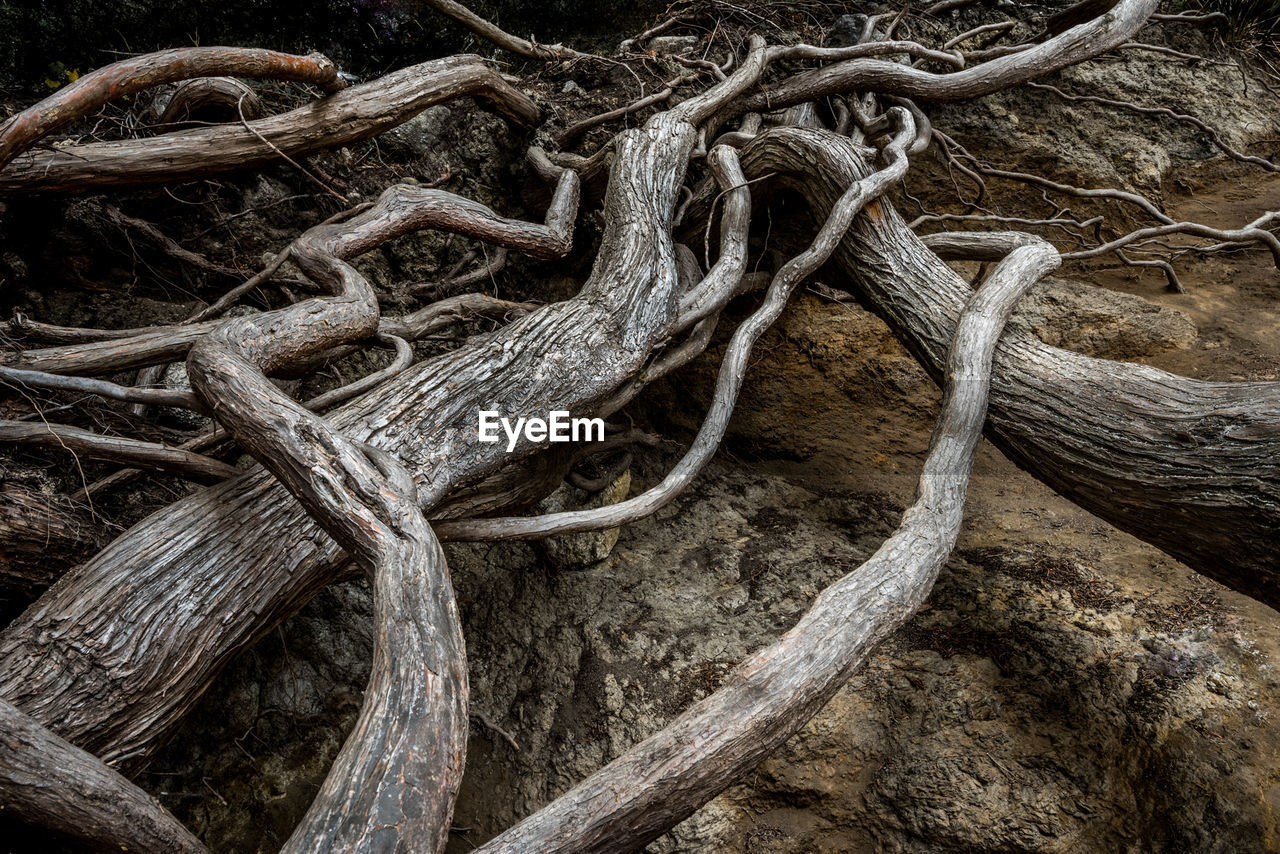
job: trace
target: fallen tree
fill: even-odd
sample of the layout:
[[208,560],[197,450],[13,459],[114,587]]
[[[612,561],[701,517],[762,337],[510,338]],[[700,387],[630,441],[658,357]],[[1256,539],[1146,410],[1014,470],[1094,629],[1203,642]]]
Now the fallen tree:
[[[884,195],[938,136],[916,102],[980,97],[1124,45],[1155,10],[1155,0],[1127,0],[1054,37],[972,65],[956,52],[892,39],[901,16],[869,21],[859,43],[843,47],[771,46],[752,36],[731,74],[712,62],[714,82],[588,157],[529,149],[529,171],[554,188],[544,224],[518,222],[444,190],[405,186],[301,234],[264,273],[290,260],[320,295],[246,318],[219,320],[220,300],[197,323],[108,333],[14,323],[59,344],[4,354],[8,382],[203,410],[261,464],[156,512],[64,576],[0,634],[0,694],[23,726],[41,728],[114,766],[144,763],[228,662],[326,586],[362,570],[373,576],[378,625],[374,667],[360,719],[287,849],[441,850],[463,770],[468,687],[462,636],[440,539],[528,538],[611,527],[652,512],[682,490],[716,449],[733,409],[752,343],[781,311],[791,291],[830,257],[868,307],[878,313],[947,393],[917,499],[898,531],[868,563],[826,591],[797,628],[741,666],[727,685],[662,731],[488,846],[487,850],[619,851],[641,847],[714,796],[812,716],[882,639],[921,605],[954,542],[980,430],[1025,469],[1091,511],[1241,592],[1278,605],[1280,383],[1202,383],[1148,368],[1079,356],[1002,327],[1019,294],[1061,261],[1053,246],[1028,236],[915,236]],[[0,126],[0,194],[71,192],[169,182],[251,168],[373,136],[445,99],[480,94],[521,125],[540,120],[534,102],[474,56],[437,60],[339,91],[283,115],[153,137],[61,147],[50,153],[23,150],[60,125],[59,110],[81,115],[112,95],[169,80],[247,72],[333,84],[336,72],[323,58],[280,58],[210,47],[188,66],[174,52],[112,66]],[[607,415],[705,348],[723,307],[762,282],[748,273],[752,194],[757,183],[798,192],[821,225],[813,245],[771,273],[763,305],[731,339],[712,411],[687,457],[658,488],[611,508],[543,517],[493,515],[523,511],[563,478],[567,462],[535,438],[506,446],[476,441],[480,409],[531,419],[554,410]],[[439,316],[389,317],[350,260],[409,232],[431,227],[546,260],[570,254],[582,182],[605,173],[604,226],[591,276],[574,298],[539,307],[446,353],[361,386],[362,394],[321,418],[280,391],[266,376],[304,368],[320,356],[426,335]],[[105,442],[53,425],[41,440],[215,479],[230,472],[195,448]],[[164,397],[86,377],[185,360],[196,394]],[[1163,219],[1154,231],[1085,250],[1110,252],[1171,229],[1232,243],[1275,240],[1261,225],[1226,232]],[[1001,261],[976,297],[940,256]],[[688,248],[718,223],[719,251],[705,271]],[[825,63],[762,87],[769,70],[797,61]],[[514,39],[539,59],[592,58]],[[9,424],[0,439],[32,441],[40,426]],[[891,52],[946,68],[936,71],[877,58]],[[845,95],[828,119],[810,103]]]

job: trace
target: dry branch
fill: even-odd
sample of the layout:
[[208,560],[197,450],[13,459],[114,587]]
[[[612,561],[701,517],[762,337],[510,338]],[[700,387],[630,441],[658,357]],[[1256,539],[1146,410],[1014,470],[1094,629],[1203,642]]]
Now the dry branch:
[[511,35],[494,24],[476,14],[465,6],[453,0],[426,0],[426,4],[454,20],[472,32],[503,49],[519,55],[542,60],[563,60],[589,58],[594,57],[560,45],[547,46]]
[[123,402],[176,407],[199,410],[201,405],[189,392],[159,388],[145,388],[125,386],[105,381],[0,366],[0,383],[15,383],[30,387],[79,392],[91,394],[104,398]]
[[142,466],[186,475],[206,483],[214,483],[239,474],[236,468],[220,461],[192,452],[140,440],[96,434],[78,427],[43,423],[0,420],[0,441],[40,446],[90,458],[134,466]]
[[359,719],[305,817],[284,847],[284,852],[403,849],[430,852],[443,849],[462,773],[467,731],[467,672],[459,617],[442,549],[417,506],[413,479],[386,455],[368,453],[288,397],[267,380],[263,372],[374,334],[379,323],[377,298],[365,278],[332,254],[337,238],[322,226],[314,228],[295,244],[294,259],[310,278],[332,289],[334,296],[308,300],[275,312],[228,321],[194,344],[186,362],[194,389],[222,425],[297,498],[313,517],[373,576],[377,619],[373,668]]
[[477,57],[462,55],[422,63],[344,90],[290,112],[257,120],[245,126],[224,126],[186,130],[147,139],[92,143],[65,147],[52,152],[28,152],[17,156],[0,172],[0,195],[46,192],[76,192],[174,182],[265,166],[279,161],[280,153],[294,157],[371,138],[401,123],[437,103],[469,95],[485,97],[514,122],[532,125],[540,118],[536,105]]
[[1088,23],[1069,30],[1043,43],[1012,55],[1001,57],[951,73],[938,74],[875,59],[855,59],[798,74],[763,92],[751,95],[734,104],[734,112],[773,110],[838,94],[865,90],[908,97],[922,101],[951,101],[977,97],[1017,85],[1077,63],[1122,44],[1139,29],[1158,4],[1158,0],[1121,0],[1113,9]]
[[253,48],[221,47],[194,47],[167,50],[122,60],[91,72],[9,119],[0,128],[0,170],[8,165],[14,157],[51,132],[91,113],[106,103],[144,90],[156,85],[205,77],[237,75],[317,84],[329,91],[336,91],[344,85],[334,64],[320,53],[300,56]]

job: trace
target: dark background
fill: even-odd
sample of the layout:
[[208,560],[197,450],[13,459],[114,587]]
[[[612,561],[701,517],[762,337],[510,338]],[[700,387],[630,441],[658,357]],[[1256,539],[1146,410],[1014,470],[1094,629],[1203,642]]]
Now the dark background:
[[[310,3],[267,0],[50,0],[45,2],[0,1],[0,85],[12,90],[47,91],[46,78],[65,83],[69,69],[82,73],[129,55],[164,48],[202,44],[264,47],[294,52],[323,51],[348,71],[362,76],[461,50],[489,53],[492,46],[478,43],[464,29],[417,0],[316,0]],[[484,0],[467,5],[515,34],[548,43],[613,39],[632,23],[641,26],[666,5],[666,0],[524,0]]]

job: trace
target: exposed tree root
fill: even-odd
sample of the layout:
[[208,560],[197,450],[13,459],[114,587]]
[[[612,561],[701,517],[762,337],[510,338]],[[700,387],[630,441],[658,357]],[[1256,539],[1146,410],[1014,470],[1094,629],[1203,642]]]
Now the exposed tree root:
[[159,803],[100,760],[55,735],[0,698],[0,743],[5,751],[0,766],[0,806],[5,814],[74,838],[91,849],[125,851],[203,854],[205,847]]
[[0,441],[40,446],[100,460],[147,467],[184,474],[206,483],[221,481],[240,473],[232,466],[196,453],[140,440],[96,434],[78,427],[67,425],[0,420]]
[[[1221,383],[1192,380],[1143,366],[1090,358],[1049,346],[1026,334],[1011,331],[999,348],[991,398],[989,435],[1016,463],[1083,507],[1160,548],[1223,584],[1269,604],[1280,605],[1280,475],[1269,462],[1280,450],[1280,383]],[[951,331],[967,298],[969,286],[918,241],[888,204],[880,203],[877,216],[859,218],[836,256],[863,302],[883,318],[935,379],[940,379]],[[743,166],[749,176],[773,173],[803,194],[821,217],[861,168],[856,148],[814,131],[780,129],[766,133],[743,151]],[[1196,520],[1194,524],[1170,525],[1169,519]]]
[[[74,833],[66,817],[85,809],[84,838],[145,850],[201,850],[173,819],[104,766],[145,760],[231,658],[356,565],[373,577],[376,626],[373,667],[359,720],[285,851],[443,850],[462,773],[469,716],[488,719],[469,710],[464,639],[440,540],[531,538],[612,527],[648,515],[680,493],[714,454],[729,422],[754,344],[800,284],[831,258],[945,391],[915,503],[875,556],[826,590],[791,632],[743,662],[718,692],[480,850],[607,852],[636,850],[697,809],[795,732],[859,668],[869,650],[920,607],[957,538],[973,456],[983,429],[1018,464],[1084,507],[1240,591],[1280,607],[1280,383],[1205,383],[1058,350],[1004,325],[1021,293],[1065,259],[1115,255],[1176,277],[1167,260],[1124,256],[1174,232],[1266,246],[1280,262],[1270,214],[1234,231],[1176,222],[1145,197],[1110,189],[1088,189],[980,163],[927,119],[914,101],[958,100],[1004,89],[1130,43],[1155,0],[1088,1],[1051,21],[1049,41],[958,53],[964,41],[1009,30],[1011,22],[983,25],[931,46],[893,38],[904,13],[857,21],[840,47],[768,46],[757,36],[724,63],[682,57],[689,70],[645,99],[569,126],[559,145],[606,121],[667,100],[706,71],[718,80],[588,157],[530,149],[529,168],[556,186],[543,223],[516,221],[442,189],[402,185],[305,231],[257,274],[178,326],[106,331],[53,327],[15,317],[14,328],[56,345],[4,355],[0,380],[143,405],[186,406],[211,413],[220,427],[177,448],[30,422],[0,422],[0,440],[36,441],[84,454],[224,481],[153,514],[61,579],[0,635],[0,738],[20,746],[17,763],[0,763],[0,806],[21,805],[23,818]],[[244,85],[210,76],[242,73],[339,87],[335,68],[322,58],[214,48],[153,54],[97,71],[0,127],[0,193],[73,192],[185,180],[287,160],[375,135],[446,99],[478,94],[523,125],[538,122],[536,105],[475,56],[425,62],[282,115],[247,121]],[[704,351],[729,300],[769,284],[762,303],[730,338],[709,414],[688,452],[657,487],[610,507],[535,517],[515,516],[565,479],[596,489],[617,477],[617,464],[591,479],[569,467],[584,458],[647,438],[631,430],[584,449],[551,448],[526,436],[511,448],[477,441],[478,411],[497,408],[508,417],[616,412],[649,383]],[[511,250],[549,261],[571,253],[583,182],[606,176],[603,233],[593,271],[577,297],[541,308],[468,293],[401,317],[382,317],[376,293],[349,261],[400,236],[431,227],[496,247],[478,270],[394,293],[447,292],[487,278]],[[1035,185],[1043,192],[1126,203],[1158,223],[1108,242],[1097,218],[1082,221],[1058,204],[1044,224],[1094,232],[1097,244],[1063,256],[1041,239],[1018,233],[914,235],[883,196],[931,141],[979,193],[966,212],[917,220],[1013,221],[979,209],[988,176]],[[27,151],[42,136],[124,92],[196,77],[178,103],[234,101],[240,123],[127,141]],[[748,273],[752,192],[757,181],[797,190],[822,224],[812,245],[772,273]],[[396,350],[391,366],[300,404],[268,380],[375,344]],[[238,298],[266,282],[291,260],[321,295],[248,317],[216,320]],[[428,3],[507,50],[550,61],[587,56],[513,37],[450,0]],[[410,343],[479,313],[512,321],[415,366]],[[133,387],[78,376],[158,367],[185,357],[195,393]],[[114,220],[207,272],[230,272],[117,210]],[[999,262],[976,295],[942,258]],[[201,453],[232,438],[262,465],[242,472]],[[833,62],[758,90],[765,68],[779,61]],[[704,160],[711,177],[686,187],[690,163]],[[37,772],[57,781],[47,791],[23,781]],[[965,3],[947,0],[924,11],[932,16]],[[120,472],[82,492],[127,480]]]
[[226,47],[195,47],[162,51],[123,60],[90,73],[9,119],[0,128],[0,170],[9,164],[14,157],[54,130],[89,114],[104,104],[163,83],[224,75],[260,77],[317,84],[327,91],[336,91],[344,86],[334,64],[321,54],[299,56],[261,49]]
[[101,540],[97,525],[86,510],[63,498],[50,496],[12,485],[6,485],[0,492],[0,604],[30,600],[53,582],[61,569],[75,561],[75,557],[87,548],[100,546]]
[[[886,153],[891,166],[853,184],[838,201],[811,246],[782,267],[773,278],[762,306],[737,329],[728,346],[717,382],[712,407],[689,451],[659,485],[639,496],[598,509],[565,512],[538,517],[497,518],[438,523],[436,529],[441,539],[530,539],[554,535],[611,528],[649,516],[680,494],[713,456],[727,428],[747,367],[747,360],[756,341],[780,315],[795,287],[825,263],[856,215],[903,177],[908,165],[906,150],[916,141],[916,128],[908,111],[895,107],[900,129]],[[727,274],[738,280],[746,261],[743,253],[740,266]],[[735,159],[734,176],[740,174]]]
[[[620,852],[636,850],[682,820],[782,743],[826,703],[862,662],[870,649],[914,613],[928,594],[957,537],[972,463],[983,425],[992,358],[1001,329],[1022,292],[1059,264],[1055,250],[1042,243],[1018,248],[1001,264],[961,315],[947,362],[947,381],[942,410],[921,475],[916,500],[895,532],[867,562],[823,591],[809,612],[781,640],[743,661],[716,692],[555,801],[478,849],[482,852]],[[841,230],[824,228],[818,242],[838,240]],[[845,211],[837,204],[829,225]],[[840,201],[849,207],[851,193]]]
[[279,391],[261,372],[376,332],[378,321],[377,297],[357,271],[333,255],[339,239],[321,227],[312,230],[295,246],[295,258],[308,276],[335,289],[335,297],[306,301],[268,315],[229,321],[197,342],[186,361],[193,385],[222,425],[291,492],[324,527],[373,576],[377,625],[373,668],[361,716],[307,814],[284,847],[284,851],[409,849],[434,852],[443,849],[462,773],[467,731],[467,673],[461,628],[443,551],[418,507],[412,477],[387,455],[364,450]]
[[282,153],[294,157],[315,151],[338,147],[377,135],[401,123],[437,103],[468,95],[484,96],[513,121],[533,125],[540,115],[535,105],[476,56],[456,56],[415,65],[364,84],[348,87],[314,104],[239,126],[201,128],[167,134],[140,141],[99,142],[64,148],[51,152],[17,154],[0,173],[0,195],[39,192],[76,192],[167,183],[261,167],[278,161]]
[[[297,508],[267,473],[257,470],[162,510],[73,572],[0,635],[0,655],[7,661],[0,692],[36,718],[51,714],[58,731],[113,762],[140,757],[159,742],[230,657],[347,570],[345,554],[312,522],[299,520]],[[380,414],[370,420],[357,400],[333,414],[331,423],[354,440],[382,447],[426,479],[418,485],[423,508],[434,508],[463,486],[496,471],[509,458],[498,445],[475,445],[476,411],[497,402],[515,416],[552,409],[580,410],[607,395],[643,365],[655,342],[668,335],[677,320],[678,296],[670,234],[652,226],[669,218],[696,136],[695,125],[755,80],[766,58],[761,44],[731,79],[651,120],[648,130],[624,133],[619,140],[602,251],[592,277],[577,298],[533,313],[502,330],[488,342],[418,365],[387,384],[380,394]],[[89,648],[72,639],[65,621],[51,635],[38,628],[55,610],[78,613],[74,633],[95,624],[92,656],[106,667],[66,667],[67,657],[81,658]],[[190,522],[212,513],[222,521],[202,535],[169,540],[165,555],[154,555],[153,530],[198,530]],[[367,229],[325,225],[328,248],[370,242]],[[144,621],[157,641],[143,649],[134,642],[134,620]],[[46,651],[37,657],[23,649],[28,631],[37,632]],[[101,583],[114,592],[109,596],[85,593]],[[93,600],[103,606],[96,616],[80,606]],[[147,661],[123,665],[139,652]],[[193,622],[177,615],[208,614]],[[527,456],[534,448],[522,442],[519,452]],[[429,434],[436,440],[424,447],[420,437]],[[115,676],[119,664],[132,675]],[[131,606],[118,596],[137,597]],[[122,588],[119,572],[131,580]]]

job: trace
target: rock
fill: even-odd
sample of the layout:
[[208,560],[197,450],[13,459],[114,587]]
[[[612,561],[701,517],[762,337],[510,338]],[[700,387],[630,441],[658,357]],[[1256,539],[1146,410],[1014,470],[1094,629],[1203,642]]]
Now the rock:
[[561,90],[562,94],[571,94],[584,92],[582,88],[578,83],[573,80],[567,80],[564,84]]
[[[619,529],[613,529],[552,537],[541,540],[542,549],[551,565],[563,569],[578,569],[602,561],[608,557],[618,540]],[[618,503],[627,497],[631,482],[630,471],[624,471],[612,484],[592,496],[566,482],[540,503],[538,511],[545,514],[574,510],[591,509]]]
[[696,47],[699,41],[697,36],[656,36],[647,43],[649,48],[657,54],[681,54]]
[[[1092,104],[1065,101],[1050,92],[1020,87],[968,103],[936,106],[930,117],[978,156],[991,162],[1018,163],[1017,168],[1083,187],[1114,187],[1140,192],[1159,201],[1175,168],[1185,175],[1189,166],[1227,159],[1200,131],[1179,123]],[[1178,112],[1191,113],[1212,127],[1237,150],[1280,135],[1280,113],[1265,99],[1253,98],[1253,84],[1242,85],[1240,68],[1233,62],[1185,64],[1141,51],[1120,51],[1120,61],[1083,63],[1063,70],[1052,83],[1063,91],[1157,107],[1167,103],[1152,93],[1172,95]],[[1045,209],[1037,194],[1012,185],[1026,203],[1043,217]],[[1215,48],[1208,42],[1178,45],[1181,49],[1209,53]],[[1077,216],[1095,210],[1077,198],[1069,201]],[[1110,223],[1119,211],[1114,205],[1104,209]],[[950,182],[944,180],[935,190],[951,191]],[[928,193],[924,180],[913,185]],[[998,190],[1004,182],[990,182]]]
[[409,120],[388,131],[383,137],[389,144],[415,157],[421,157],[436,151],[440,148],[441,139],[450,130],[449,125],[454,118],[454,112],[450,107],[443,105],[435,105]]
[[867,14],[846,14],[838,17],[826,34],[825,47],[837,47],[850,46],[858,44],[868,20]]
[[[161,407],[161,414],[166,420],[183,429],[192,430],[204,430],[212,424],[211,419],[195,411],[174,407]],[[169,363],[162,374],[161,384],[166,390],[191,392],[192,389],[184,361]]]
[[1198,336],[1196,326],[1185,313],[1173,308],[1156,305],[1138,296],[1060,279],[1048,279],[1037,286],[1019,303],[1015,323],[1027,328],[1048,344],[1092,356],[1124,360],[1154,355],[1167,350],[1188,348]]

